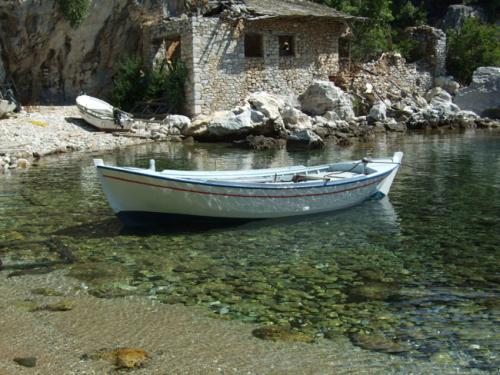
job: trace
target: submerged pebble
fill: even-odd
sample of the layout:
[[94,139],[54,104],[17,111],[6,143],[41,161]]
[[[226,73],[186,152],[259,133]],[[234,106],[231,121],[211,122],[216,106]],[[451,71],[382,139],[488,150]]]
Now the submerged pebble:
[[33,368],[31,367],[36,367],[37,359],[36,357],[17,357],[12,360],[23,367]]
[[264,340],[279,341],[299,342],[310,343],[314,342],[314,338],[300,332],[295,332],[290,330],[289,328],[277,326],[266,326],[257,328],[252,331],[253,336]]

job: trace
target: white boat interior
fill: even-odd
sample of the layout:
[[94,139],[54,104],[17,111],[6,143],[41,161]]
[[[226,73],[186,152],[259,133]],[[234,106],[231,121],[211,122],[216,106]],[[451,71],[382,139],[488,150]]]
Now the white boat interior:
[[245,183],[252,184],[279,184],[302,183],[338,181],[360,177],[365,177],[375,173],[387,171],[395,167],[398,162],[394,162],[392,158],[370,160],[366,159],[355,161],[321,165],[312,167],[300,166],[254,170],[232,171],[192,171],[168,170],[156,171],[155,165],[155,161],[151,160],[148,169],[129,167],[120,169],[147,175],[184,180],[184,181],[209,182]]

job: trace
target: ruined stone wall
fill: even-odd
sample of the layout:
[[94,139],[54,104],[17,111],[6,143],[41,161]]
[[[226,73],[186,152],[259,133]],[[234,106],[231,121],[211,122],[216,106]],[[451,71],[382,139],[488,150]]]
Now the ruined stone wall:
[[370,99],[368,105],[371,106],[375,102],[386,99],[393,101],[399,101],[404,97],[417,95],[422,96],[433,86],[433,77],[432,72],[428,70],[426,66],[422,66],[414,63],[410,64],[406,63],[405,59],[398,53],[384,53],[379,59],[354,67],[352,72],[345,71],[340,74],[335,81],[336,85],[353,94],[358,98],[366,98]]
[[190,18],[185,17],[181,18],[177,18],[165,21],[158,25],[154,25],[143,35],[148,39],[144,44],[145,48],[144,55],[144,61],[149,61],[152,63],[164,61],[169,41],[176,39],[180,40],[181,61],[185,64],[188,69],[188,78],[185,86],[186,100],[186,110],[187,114],[192,114],[192,108],[194,104],[194,88],[192,84],[194,80],[193,44],[192,21]]
[[[205,114],[218,110],[228,109],[240,104],[249,93],[261,90],[282,95],[301,93],[314,79],[326,79],[338,71],[338,38],[342,31],[343,25],[332,21],[279,19],[254,21],[230,21],[217,18],[192,18],[193,36],[193,80],[191,84],[194,89],[193,101],[190,102],[192,115]],[[244,44],[244,33],[261,33],[263,37],[263,57],[245,57]],[[279,56],[278,35],[293,35],[295,39],[295,56]]]

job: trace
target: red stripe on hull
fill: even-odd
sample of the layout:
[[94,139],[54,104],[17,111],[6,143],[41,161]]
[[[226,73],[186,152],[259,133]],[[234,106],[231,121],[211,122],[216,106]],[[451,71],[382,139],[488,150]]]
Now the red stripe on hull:
[[124,178],[102,174],[104,175],[101,176],[111,179],[148,186],[156,187],[178,191],[206,195],[210,195],[230,197],[247,198],[263,198],[282,199],[293,198],[310,197],[319,196],[330,195],[356,190],[368,186],[376,184],[383,180],[383,178],[375,179],[365,184],[350,188],[329,192],[309,194],[288,195],[284,196],[264,195],[251,195],[233,194],[210,192],[166,186],[155,184],[132,180]]

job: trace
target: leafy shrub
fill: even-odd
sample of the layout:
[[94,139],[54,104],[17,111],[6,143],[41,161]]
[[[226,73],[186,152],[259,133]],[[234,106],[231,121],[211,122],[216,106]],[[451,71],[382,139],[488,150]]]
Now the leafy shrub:
[[168,74],[167,78],[165,82],[165,91],[167,94],[167,103],[171,109],[177,112],[182,112],[185,102],[185,83],[188,76],[188,72],[185,64],[180,61],[178,61],[168,65]]
[[176,61],[171,63],[164,62],[155,66],[152,70],[143,70],[141,59],[133,57],[125,59],[119,67],[114,79],[113,104],[125,110],[130,110],[136,102],[141,101],[156,100],[160,99],[165,101],[170,111],[179,113],[182,112],[185,101],[185,93],[184,88],[187,77],[187,67],[180,61]]
[[90,8],[91,0],[58,0],[59,6],[64,16],[69,22],[73,28],[77,28],[82,22],[88,14]]
[[128,111],[133,107],[134,103],[143,99],[146,95],[148,84],[146,74],[142,69],[142,60],[136,57],[128,57],[119,66],[118,70],[114,77],[113,82],[114,86],[112,100],[114,105]]
[[450,31],[449,35],[447,63],[447,68],[449,73],[462,83],[467,84],[471,82],[472,77],[474,70],[481,66],[500,66],[500,27],[495,25],[487,25],[474,18],[466,20],[462,29]]

